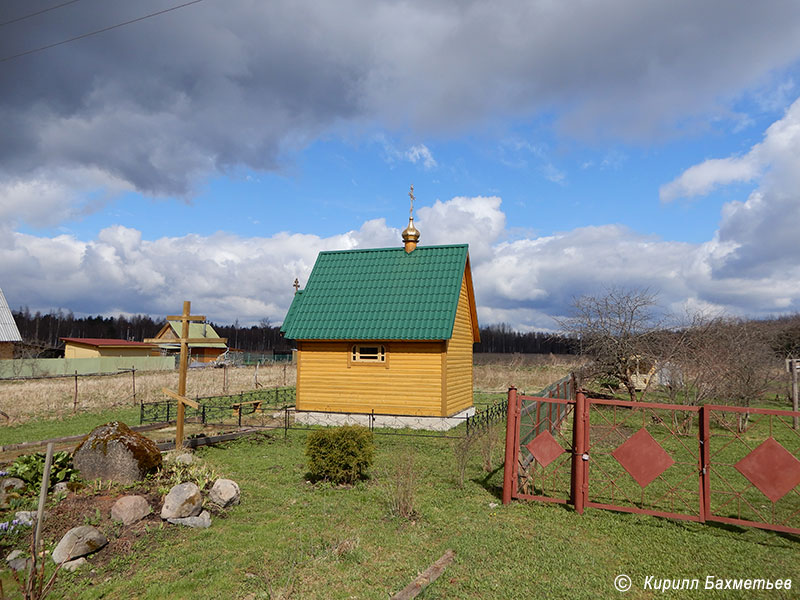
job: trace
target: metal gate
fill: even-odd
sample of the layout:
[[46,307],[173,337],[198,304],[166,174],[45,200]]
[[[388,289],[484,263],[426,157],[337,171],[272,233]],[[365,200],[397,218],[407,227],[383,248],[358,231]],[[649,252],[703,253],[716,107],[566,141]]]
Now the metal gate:
[[750,526],[800,534],[800,432],[791,426],[800,412],[711,405],[701,407],[587,398],[582,392],[572,393],[572,388],[561,398],[523,396],[513,387],[509,391],[503,502],[508,503],[513,498],[573,504],[579,514],[589,507],[697,521],[711,520]]

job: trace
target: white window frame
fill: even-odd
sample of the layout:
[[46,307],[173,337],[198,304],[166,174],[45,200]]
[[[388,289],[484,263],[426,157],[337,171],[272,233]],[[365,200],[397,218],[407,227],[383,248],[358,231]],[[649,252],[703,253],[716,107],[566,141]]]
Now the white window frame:
[[[351,347],[350,356],[351,362],[365,364],[385,364],[387,361],[387,352],[385,344],[355,344]],[[375,350],[375,352],[363,352],[362,349],[366,349]]]

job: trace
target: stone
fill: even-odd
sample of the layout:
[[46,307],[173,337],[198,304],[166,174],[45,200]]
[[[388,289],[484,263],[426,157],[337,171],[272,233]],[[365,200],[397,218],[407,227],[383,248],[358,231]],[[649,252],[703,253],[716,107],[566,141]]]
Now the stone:
[[122,422],[114,421],[98,427],[85,437],[75,450],[73,457],[73,466],[80,471],[82,479],[89,480],[98,479],[128,484],[143,480],[146,475],[161,466],[162,462],[161,454],[153,441],[132,430]]
[[209,499],[214,503],[224,508],[234,505],[239,504],[240,500],[240,490],[238,484],[232,480],[228,479],[217,479],[209,492]]
[[171,519],[197,516],[202,511],[202,495],[197,485],[190,482],[187,482],[174,486],[166,496],[161,512],[161,518],[166,520]]
[[26,485],[24,481],[18,478],[14,477],[8,477],[3,479],[0,483],[0,492],[7,493],[16,492],[20,492],[26,488]]
[[184,453],[175,457],[175,462],[179,464],[187,465],[191,465],[194,461],[194,456],[190,453]]
[[15,519],[21,524],[29,527],[33,526],[36,520],[37,516],[37,511],[17,511],[15,514]]
[[62,538],[52,553],[52,558],[55,563],[60,564],[93,553],[105,546],[109,540],[95,527],[88,525],[83,525],[69,530]]
[[152,510],[150,505],[144,497],[135,495],[125,496],[116,501],[111,510],[111,519],[117,521],[121,521],[126,526],[136,522],[146,517]]
[[13,550],[6,558],[6,563],[10,569],[17,572],[27,570],[31,564],[31,559],[24,557],[22,550]]
[[69,490],[69,485],[67,481],[63,481],[55,484],[52,489],[52,493],[54,494],[67,493]]
[[194,516],[182,518],[171,518],[167,519],[168,522],[174,524],[182,525],[195,528],[209,528],[211,524],[211,519],[209,511],[203,510],[198,516]]
[[84,558],[86,557],[82,557],[77,559],[68,561],[61,564],[61,568],[72,573],[89,562]]

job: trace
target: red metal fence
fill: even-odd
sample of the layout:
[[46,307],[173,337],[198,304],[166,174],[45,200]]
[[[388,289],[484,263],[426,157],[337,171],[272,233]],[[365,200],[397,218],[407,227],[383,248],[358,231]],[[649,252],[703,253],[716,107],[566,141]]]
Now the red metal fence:
[[570,387],[556,397],[537,397],[521,395],[513,387],[509,391],[503,502],[508,503],[513,498],[573,504],[579,514],[589,507],[705,522],[710,520],[800,534],[800,432],[793,428],[793,418],[800,416],[799,412],[715,405],[689,406],[588,398]]

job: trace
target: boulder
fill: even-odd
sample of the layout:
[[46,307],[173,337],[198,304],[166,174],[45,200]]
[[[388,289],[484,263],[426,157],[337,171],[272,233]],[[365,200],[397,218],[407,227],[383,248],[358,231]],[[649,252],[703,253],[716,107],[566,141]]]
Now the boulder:
[[88,562],[85,557],[80,557],[80,558],[62,563],[61,568],[72,573],[84,565]]
[[82,440],[74,452],[73,465],[80,471],[82,478],[86,480],[99,479],[128,484],[144,479],[145,475],[157,469],[162,464],[162,457],[155,443],[142,435],[133,431],[123,423],[115,421],[98,427]]
[[[37,511],[17,511],[15,514],[15,519],[22,525],[32,527],[37,519]],[[46,513],[44,514],[45,518],[46,518]]]
[[186,465],[191,465],[194,461],[194,456],[190,453],[184,453],[177,455],[174,459],[176,463]]
[[19,492],[23,491],[27,487],[24,481],[18,478],[14,477],[8,477],[0,480],[0,492],[7,493],[15,492]]
[[125,496],[116,501],[111,510],[111,519],[117,521],[122,521],[123,525],[129,525],[142,519],[148,515],[152,510],[150,505],[144,497],[136,495]]
[[21,550],[13,550],[6,558],[6,563],[10,569],[17,572],[27,570],[31,562],[31,558],[26,558]]
[[65,493],[66,494],[69,490],[69,482],[63,481],[55,484],[52,489],[52,493],[55,494]]
[[107,539],[99,530],[92,526],[88,525],[84,525],[69,530],[62,538],[52,553],[52,558],[55,563],[60,564],[92,553],[104,547],[107,543]]
[[197,485],[190,482],[186,482],[181,484],[174,486],[166,496],[161,512],[161,518],[165,520],[179,518],[191,517],[199,515],[202,509],[202,495]]
[[195,528],[209,528],[211,524],[211,519],[209,511],[203,510],[198,516],[194,516],[181,518],[172,518],[166,519],[169,523],[187,526]]
[[209,492],[209,497],[210,501],[224,508],[240,503],[240,490],[237,483],[229,479],[217,479]]

